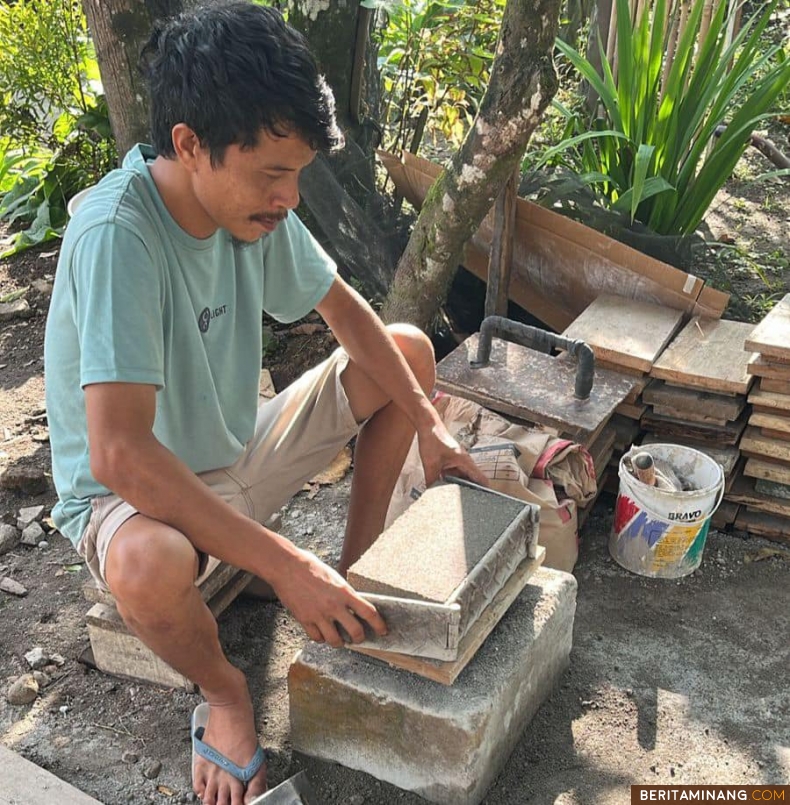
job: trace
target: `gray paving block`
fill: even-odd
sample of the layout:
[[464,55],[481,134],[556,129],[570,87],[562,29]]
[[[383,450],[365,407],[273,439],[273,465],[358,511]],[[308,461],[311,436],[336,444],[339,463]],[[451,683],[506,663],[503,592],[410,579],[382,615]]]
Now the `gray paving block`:
[[506,762],[522,733],[569,662],[576,597],[576,579],[568,573],[544,568],[537,572],[453,686],[448,687],[348,652],[312,644],[297,655],[288,675],[292,744],[297,751],[363,771],[441,805],[478,805]]
[[430,488],[393,523],[349,570],[348,581],[358,591],[405,597],[444,603],[510,524],[523,510],[526,504],[511,498],[458,484],[446,484]]

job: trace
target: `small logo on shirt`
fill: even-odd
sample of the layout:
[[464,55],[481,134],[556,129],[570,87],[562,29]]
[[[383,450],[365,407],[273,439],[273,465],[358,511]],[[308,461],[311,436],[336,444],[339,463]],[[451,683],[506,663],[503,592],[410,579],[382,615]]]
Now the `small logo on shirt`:
[[210,327],[211,320],[225,314],[227,311],[227,305],[223,305],[212,310],[207,307],[201,311],[198,317],[198,325],[201,333],[206,333]]

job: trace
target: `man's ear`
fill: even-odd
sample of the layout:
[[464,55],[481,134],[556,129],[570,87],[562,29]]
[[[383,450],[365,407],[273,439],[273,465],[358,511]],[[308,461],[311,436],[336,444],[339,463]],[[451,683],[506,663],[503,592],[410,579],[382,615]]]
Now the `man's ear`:
[[196,170],[198,159],[203,150],[198,137],[192,129],[184,123],[178,123],[173,128],[171,133],[172,143],[175,151],[176,157],[186,169],[192,172]]

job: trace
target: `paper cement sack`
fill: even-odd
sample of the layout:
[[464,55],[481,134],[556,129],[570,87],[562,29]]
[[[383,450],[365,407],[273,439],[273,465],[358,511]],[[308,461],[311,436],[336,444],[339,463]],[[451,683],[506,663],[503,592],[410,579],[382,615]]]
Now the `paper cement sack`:
[[[512,424],[498,415],[470,401],[441,393],[433,402],[450,434],[464,446],[490,480],[492,489],[540,506],[539,543],[546,548],[545,565],[570,572],[574,567],[578,554],[577,504],[592,500],[596,491],[595,470],[589,453],[581,446],[541,429]],[[409,506],[425,490],[425,481],[415,437],[394,491],[386,519],[387,526]]]

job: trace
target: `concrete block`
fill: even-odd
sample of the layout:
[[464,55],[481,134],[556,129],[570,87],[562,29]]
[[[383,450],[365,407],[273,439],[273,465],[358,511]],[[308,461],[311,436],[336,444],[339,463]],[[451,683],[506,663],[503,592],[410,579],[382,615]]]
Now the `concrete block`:
[[511,498],[457,484],[447,484],[430,488],[383,532],[377,540],[349,570],[348,581],[358,591],[444,603],[478,563],[511,523],[524,511],[525,503]]
[[569,662],[576,598],[576,579],[568,573],[540,568],[451,688],[345,651],[312,644],[297,655],[288,674],[292,742],[295,750],[356,769],[442,805],[478,805],[506,762],[524,730]]

